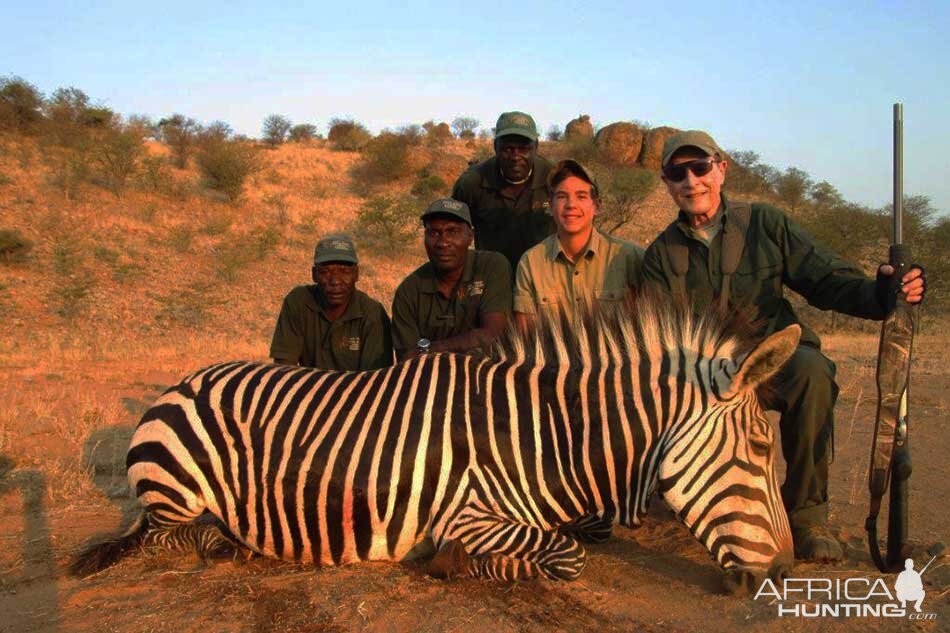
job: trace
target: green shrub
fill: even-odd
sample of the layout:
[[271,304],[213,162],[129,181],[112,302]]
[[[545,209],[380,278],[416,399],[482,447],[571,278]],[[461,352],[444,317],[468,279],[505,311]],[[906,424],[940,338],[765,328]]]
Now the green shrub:
[[109,128],[100,135],[93,147],[93,160],[98,165],[102,182],[106,188],[118,198],[126,186],[128,180],[136,171],[138,162],[145,150],[141,136],[135,129],[128,129]]
[[162,138],[172,151],[173,164],[180,169],[184,168],[196,145],[201,128],[196,121],[181,114],[175,114],[159,121],[158,126],[161,131]]
[[440,147],[453,139],[453,134],[448,124],[444,122],[436,123],[430,120],[423,124],[423,128],[426,132],[426,142],[429,146]]
[[22,132],[28,132],[33,131],[42,118],[43,95],[34,85],[20,77],[0,77],[0,129],[15,130]]
[[386,184],[412,174],[412,167],[409,160],[413,139],[402,134],[384,131],[370,141],[363,150],[360,162],[355,166],[354,173],[355,179],[360,185],[369,187]]
[[186,253],[190,250],[194,234],[190,226],[186,224],[172,226],[167,233],[167,241],[170,247],[175,251],[179,253]]
[[317,129],[315,125],[306,123],[292,126],[289,131],[289,139],[293,142],[304,142],[309,141],[317,137]]
[[257,149],[247,143],[239,141],[212,141],[204,144],[197,155],[197,162],[205,181],[206,186],[225,195],[230,202],[235,202],[242,196],[245,181],[251,175],[261,169],[261,163]]
[[360,236],[361,241],[369,242],[375,249],[393,253],[406,246],[416,235],[419,224],[419,210],[417,204],[410,200],[387,197],[373,197],[365,203],[358,212],[354,233]]
[[601,192],[601,211],[597,217],[599,227],[608,233],[612,233],[635,218],[640,210],[640,205],[643,201],[656,187],[659,181],[655,173],[647,169],[628,167],[614,167],[609,170],[607,177],[600,183],[603,188]]
[[221,250],[216,261],[216,271],[219,277],[228,282],[234,282],[239,271],[247,265],[253,262],[262,260],[277,249],[283,237],[280,231],[274,227],[257,226],[247,233],[239,237]]
[[199,328],[205,324],[209,317],[209,310],[222,302],[213,296],[210,285],[196,284],[162,296],[150,293],[148,296],[160,304],[155,317],[160,325],[166,327],[176,326],[191,329]]
[[107,264],[114,265],[119,261],[120,253],[116,250],[102,245],[94,247],[93,254],[95,258]]
[[88,297],[95,286],[95,279],[89,270],[85,267],[82,246],[73,236],[64,234],[56,238],[53,245],[53,269],[55,276],[48,297],[49,304],[54,313],[66,319],[72,319],[84,312]]
[[160,156],[145,155],[140,161],[137,176],[137,183],[140,188],[151,193],[163,195],[172,195],[174,187],[174,180],[168,168],[166,161]]
[[461,139],[469,140],[475,138],[475,131],[479,125],[479,120],[472,117],[458,117],[452,121],[451,127],[455,134]]
[[0,261],[7,263],[21,262],[26,260],[34,245],[32,241],[26,238],[17,230],[5,230],[0,230]]
[[357,151],[361,149],[369,142],[372,137],[368,130],[362,124],[351,119],[341,119],[335,118],[330,120],[329,125],[329,129],[327,138],[333,148],[342,151]]
[[448,185],[440,176],[429,174],[426,170],[422,170],[418,175],[418,177],[411,189],[411,193],[422,200],[427,201],[448,193]]

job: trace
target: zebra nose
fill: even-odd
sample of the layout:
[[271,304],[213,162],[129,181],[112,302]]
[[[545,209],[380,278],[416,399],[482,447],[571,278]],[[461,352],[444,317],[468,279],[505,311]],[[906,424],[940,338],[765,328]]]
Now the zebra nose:
[[773,581],[778,582],[790,576],[793,566],[793,558],[791,554],[786,552],[784,552],[774,560],[769,572],[769,576]]
[[734,596],[740,596],[747,595],[756,590],[764,578],[763,570],[759,570],[758,573],[748,570],[733,568],[726,570],[723,580],[723,586],[726,592]]

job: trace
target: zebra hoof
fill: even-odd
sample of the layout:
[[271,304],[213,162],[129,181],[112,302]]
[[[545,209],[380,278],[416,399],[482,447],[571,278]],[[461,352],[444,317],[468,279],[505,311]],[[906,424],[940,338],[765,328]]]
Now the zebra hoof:
[[451,540],[442,545],[427,567],[427,573],[434,578],[443,579],[450,579],[457,576],[468,575],[471,560],[462,543],[456,540]]
[[755,591],[764,579],[764,576],[760,576],[746,570],[730,569],[725,572],[723,579],[723,587],[726,593],[735,596],[741,596],[748,595]]

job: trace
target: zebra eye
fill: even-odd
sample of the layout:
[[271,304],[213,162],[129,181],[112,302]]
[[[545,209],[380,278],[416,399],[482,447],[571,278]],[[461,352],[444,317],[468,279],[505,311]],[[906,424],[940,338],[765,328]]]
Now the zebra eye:
[[760,437],[750,437],[749,442],[751,449],[756,453],[760,455],[767,455],[771,447],[770,442],[766,438]]

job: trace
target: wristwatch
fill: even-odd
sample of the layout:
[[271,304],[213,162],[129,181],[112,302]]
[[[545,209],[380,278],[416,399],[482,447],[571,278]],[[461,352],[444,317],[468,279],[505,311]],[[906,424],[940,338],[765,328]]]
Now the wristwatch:
[[429,351],[431,346],[431,341],[426,338],[420,338],[417,343],[417,348],[420,353],[425,353]]

